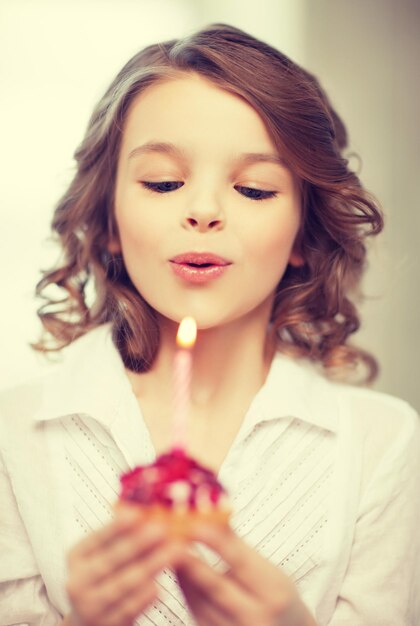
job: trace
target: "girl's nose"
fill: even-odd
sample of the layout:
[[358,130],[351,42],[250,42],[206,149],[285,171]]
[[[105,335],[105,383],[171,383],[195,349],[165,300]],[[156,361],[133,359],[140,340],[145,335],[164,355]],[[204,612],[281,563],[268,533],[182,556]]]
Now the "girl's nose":
[[224,214],[220,207],[216,206],[211,207],[213,208],[191,209],[191,208],[186,211],[183,219],[183,227],[189,230],[195,230],[199,232],[206,232],[211,230],[216,231],[223,229],[225,224]]

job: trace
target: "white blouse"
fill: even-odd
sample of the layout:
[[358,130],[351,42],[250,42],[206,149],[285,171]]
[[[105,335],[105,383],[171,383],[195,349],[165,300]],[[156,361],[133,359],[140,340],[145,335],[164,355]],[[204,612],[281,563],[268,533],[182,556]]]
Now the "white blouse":
[[[229,491],[233,508],[232,526],[241,537],[290,576],[320,626],[414,626],[420,623],[420,428],[417,413],[402,400],[380,393],[328,381],[309,364],[277,354],[265,383],[256,395],[218,474]],[[118,352],[113,343],[109,324],[105,324],[65,348],[63,361],[36,379],[0,393],[0,625],[56,626],[70,609],[65,590],[66,572],[65,553],[80,537],[110,520],[119,488],[119,475],[138,464],[153,462],[156,453]],[[137,621],[137,625],[194,625],[172,571],[165,569],[158,578],[160,597]],[[218,568],[212,553],[203,548],[202,556]]]

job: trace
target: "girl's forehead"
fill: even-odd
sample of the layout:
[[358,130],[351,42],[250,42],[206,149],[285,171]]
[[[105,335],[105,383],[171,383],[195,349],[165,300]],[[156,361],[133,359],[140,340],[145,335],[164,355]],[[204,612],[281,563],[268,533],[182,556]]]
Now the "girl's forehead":
[[123,129],[123,142],[125,149],[131,152],[140,143],[164,141],[169,143],[199,145],[203,143],[209,146],[213,144],[221,151],[229,145],[236,146],[243,151],[270,152],[279,157],[275,143],[258,111],[240,96],[224,89],[205,78],[194,73],[188,73],[175,78],[160,81],[149,86],[135,97],[127,113]]
[[[249,109],[248,114],[259,117],[259,113],[241,97],[219,86],[207,79],[195,73],[188,73],[169,79],[160,80],[148,86],[135,97],[128,111],[127,117],[131,118],[139,114],[147,117],[149,121],[157,117],[161,121],[166,119],[170,121],[176,117],[185,117],[194,113],[195,118],[206,118],[210,121],[217,117],[223,118],[233,114],[238,115],[238,111]],[[191,126],[195,119],[190,119]]]

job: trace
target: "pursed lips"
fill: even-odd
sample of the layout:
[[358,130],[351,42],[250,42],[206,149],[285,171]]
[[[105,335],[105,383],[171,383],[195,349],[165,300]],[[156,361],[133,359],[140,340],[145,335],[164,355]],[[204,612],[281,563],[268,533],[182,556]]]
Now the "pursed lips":
[[185,253],[182,253],[173,257],[170,261],[177,264],[184,264],[194,266],[224,266],[229,265],[233,262],[225,258],[210,252],[189,252]]
[[170,260],[171,265],[174,272],[177,276],[189,282],[198,284],[203,283],[223,275],[232,262],[225,258],[210,252],[188,252],[177,255]]

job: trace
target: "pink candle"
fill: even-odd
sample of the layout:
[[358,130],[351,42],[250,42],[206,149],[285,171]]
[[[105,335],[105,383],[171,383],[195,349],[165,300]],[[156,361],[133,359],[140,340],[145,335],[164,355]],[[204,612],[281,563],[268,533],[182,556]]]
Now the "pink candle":
[[195,342],[196,336],[196,324],[194,319],[190,317],[186,317],[181,322],[177,335],[177,345],[179,346],[176,352],[174,360],[174,421],[173,425],[174,431],[174,447],[180,449],[186,449],[187,429],[187,425],[190,401],[190,390],[192,371],[192,348]]

